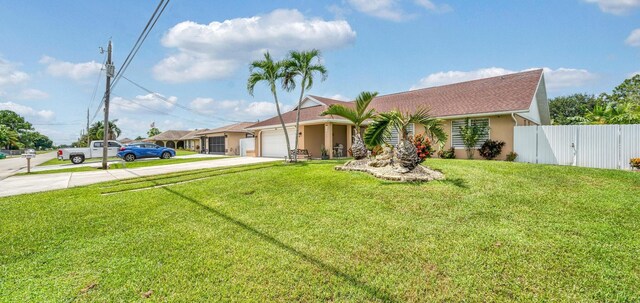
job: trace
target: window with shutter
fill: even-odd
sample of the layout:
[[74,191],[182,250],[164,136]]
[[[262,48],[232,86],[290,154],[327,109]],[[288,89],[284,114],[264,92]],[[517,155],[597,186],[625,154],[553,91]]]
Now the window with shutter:
[[[451,125],[452,125],[451,137],[452,139],[452,147],[457,148],[465,148],[460,133],[460,128],[464,126],[466,122],[466,118],[461,120],[453,120]],[[489,118],[482,118],[478,119],[469,119],[470,125],[483,125],[489,128]],[[487,129],[486,133],[481,137],[476,146],[476,148],[480,148],[483,143],[490,138],[490,129]]]
[[[393,128],[391,131],[391,136],[390,136],[388,144],[395,146],[399,143],[399,133],[397,129]],[[412,136],[414,134],[415,126],[413,123],[408,125],[408,132],[409,136]]]

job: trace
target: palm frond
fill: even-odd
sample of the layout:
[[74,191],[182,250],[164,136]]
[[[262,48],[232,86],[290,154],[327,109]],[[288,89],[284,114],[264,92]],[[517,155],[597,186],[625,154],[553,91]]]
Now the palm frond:
[[377,95],[379,93],[375,92],[362,91],[356,98],[355,102],[356,106],[356,110],[360,116],[365,115],[365,111],[368,107],[372,101]]
[[348,120],[357,125],[361,123],[357,114],[353,109],[339,104],[333,104],[328,107],[325,111],[321,113],[322,116],[331,115],[339,116],[344,118]]
[[378,115],[370,125],[366,129],[364,138],[365,142],[368,146],[375,146],[380,145],[386,141],[387,141],[391,134],[391,127],[397,127],[399,118],[399,112],[395,111],[389,111],[391,112],[382,113]]

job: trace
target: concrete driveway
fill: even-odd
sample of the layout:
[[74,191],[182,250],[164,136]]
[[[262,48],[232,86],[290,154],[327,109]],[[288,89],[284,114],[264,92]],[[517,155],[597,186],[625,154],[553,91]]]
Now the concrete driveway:
[[235,157],[208,161],[202,161],[178,164],[167,165],[127,169],[102,170],[87,172],[63,173],[40,175],[35,175],[13,176],[0,181],[0,197],[53,190],[93,184],[102,182],[154,175],[208,168],[224,167],[251,164],[282,161],[282,159],[249,157]]
[[[0,180],[2,180],[13,175],[23,169],[26,171],[27,162],[26,158],[18,157],[16,158],[9,158],[0,160]],[[56,157],[56,152],[52,150],[52,152],[44,154],[39,154],[33,159],[31,159],[31,164],[32,168],[38,165]]]

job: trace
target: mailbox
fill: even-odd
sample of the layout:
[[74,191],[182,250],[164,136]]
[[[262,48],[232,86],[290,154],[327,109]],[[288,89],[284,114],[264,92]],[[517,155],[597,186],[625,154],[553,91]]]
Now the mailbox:
[[21,155],[22,157],[27,159],[31,159],[36,157],[36,154],[33,154],[29,153],[27,154],[23,154]]

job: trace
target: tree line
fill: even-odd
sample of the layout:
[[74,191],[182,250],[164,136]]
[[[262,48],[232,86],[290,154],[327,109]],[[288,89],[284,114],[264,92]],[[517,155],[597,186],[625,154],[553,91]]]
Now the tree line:
[[611,93],[603,93],[598,96],[591,94],[579,93],[565,96],[561,96],[551,99],[549,103],[550,113],[553,124],[558,125],[587,124],[640,124],[640,73],[634,76],[625,80],[619,85],[613,89]]
[[53,148],[53,142],[46,136],[35,131],[32,124],[25,120],[25,118],[10,110],[0,110],[0,148],[10,150],[17,150],[25,148],[31,148],[40,150]]

